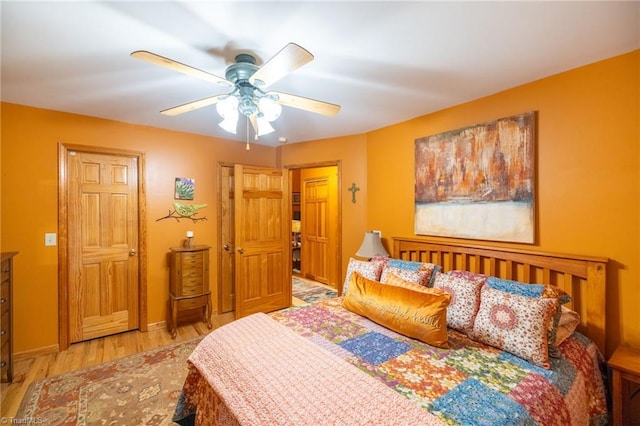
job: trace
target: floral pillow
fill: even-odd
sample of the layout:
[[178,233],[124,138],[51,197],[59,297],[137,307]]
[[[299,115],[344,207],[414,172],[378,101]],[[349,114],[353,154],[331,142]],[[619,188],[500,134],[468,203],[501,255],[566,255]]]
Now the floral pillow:
[[571,297],[561,289],[554,286],[542,284],[528,284],[516,281],[497,278],[495,277],[489,277],[487,280],[487,285],[489,286],[509,293],[518,294],[529,297],[557,298],[561,305],[571,301]]
[[401,269],[396,267],[390,266],[387,264],[383,266],[380,278],[380,283],[386,283],[388,275],[394,275],[406,281],[408,281],[418,285],[426,287],[431,275],[431,271],[419,270],[414,271],[410,270]]
[[558,357],[559,353],[556,343],[558,326],[561,315],[561,305],[571,301],[571,297],[561,289],[555,286],[540,284],[527,284],[515,281],[493,277],[489,277],[487,281],[487,286],[506,292],[533,298],[550,298],[558,300],[557,308],[549,325],[548,333],[549,353],[551,357]]
[[436,273],[435,276],[433,287],[444,291],[451,294],[452,298],[449,306],[447,309],[447,325],[451,328],[466,333],[470,332],[473,327],[475,317],[480,305],[480,291],[487,278],[486,276],[459,274],[451,270],[448,274]]
[[391,259],[393,258],[387,260],[384,266],[387,267],[391,267],[403,270],[412,271],[421,271],[426,272],[428,276],[425,283],[420,285],[431,286],[435,273],[440,271],[440,266],[435,264],[422,262],[402,260],[400,259]]
[[392,273],[388,273],[385,277],[384,281],[381,280],[381,283],[393,286],[405,288],[415,291],[432,294],[442,294],[446,292],[439,289],[423,286],[410,281],[405,280]]
[[468,280],[479,281],[483,283],[490,277],[488,276],[483,274],[462,270],[452,270],[446,273],[452,275],[459,277],[462,277]]
[[388,256],[378,255],[376,255],[369,260],[377,262],[384,264],[386,264],[391,258]]
[[382,269],[384,263],[377,261],[363,261],[352,258],[350,258],[348,265],[344,283],[343,282],[342,296],[346,294],[352,273],[357,272],[364,277],[371,280],[379,281]]
[[536,298],[502,291],[488,286],[488,280],[481,290],[480,306],[471,331],[468,336],[475,340],[504,350],[544,368],[549,368],[548,329],[553,316],[558,307],[558,299],[552,298]]

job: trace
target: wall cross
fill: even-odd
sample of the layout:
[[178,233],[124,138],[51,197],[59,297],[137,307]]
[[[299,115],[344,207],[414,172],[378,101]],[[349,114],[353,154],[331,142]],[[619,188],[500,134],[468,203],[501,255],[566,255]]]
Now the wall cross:
[[355,183],[352,183],[351,187],[348,188],[349,191],[352,192],[352,203],[356,203],[356,192],[360,190],[360,188],[358,187],[356,187]]

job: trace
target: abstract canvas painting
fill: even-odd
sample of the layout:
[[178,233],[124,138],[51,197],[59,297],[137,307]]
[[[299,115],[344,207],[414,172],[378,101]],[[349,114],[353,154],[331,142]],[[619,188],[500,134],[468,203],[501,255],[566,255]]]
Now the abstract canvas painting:
[[535,163],[536,113],[532,111],[422,138],[415,140],[415,234],[525,243],[535,243]]

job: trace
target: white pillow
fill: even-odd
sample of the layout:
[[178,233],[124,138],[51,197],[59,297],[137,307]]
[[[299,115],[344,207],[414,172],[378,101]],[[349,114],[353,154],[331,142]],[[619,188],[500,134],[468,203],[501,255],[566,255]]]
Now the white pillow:
[[561,308],[561,315],[559,320],[557,329],[556,334],[555,346],[557,347],[561,344],[575,331],[577,327],[580,323],[580,315],[576,312],[563,306]]

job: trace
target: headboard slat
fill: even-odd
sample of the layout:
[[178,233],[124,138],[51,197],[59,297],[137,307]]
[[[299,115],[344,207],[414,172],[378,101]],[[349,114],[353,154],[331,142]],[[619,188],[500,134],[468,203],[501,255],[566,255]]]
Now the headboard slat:
[[511,280],[513,276],[513,267],[514,269],[513,261],[509,260],[507,260],[506,263],[507,266],[506,271],[506,278]]

